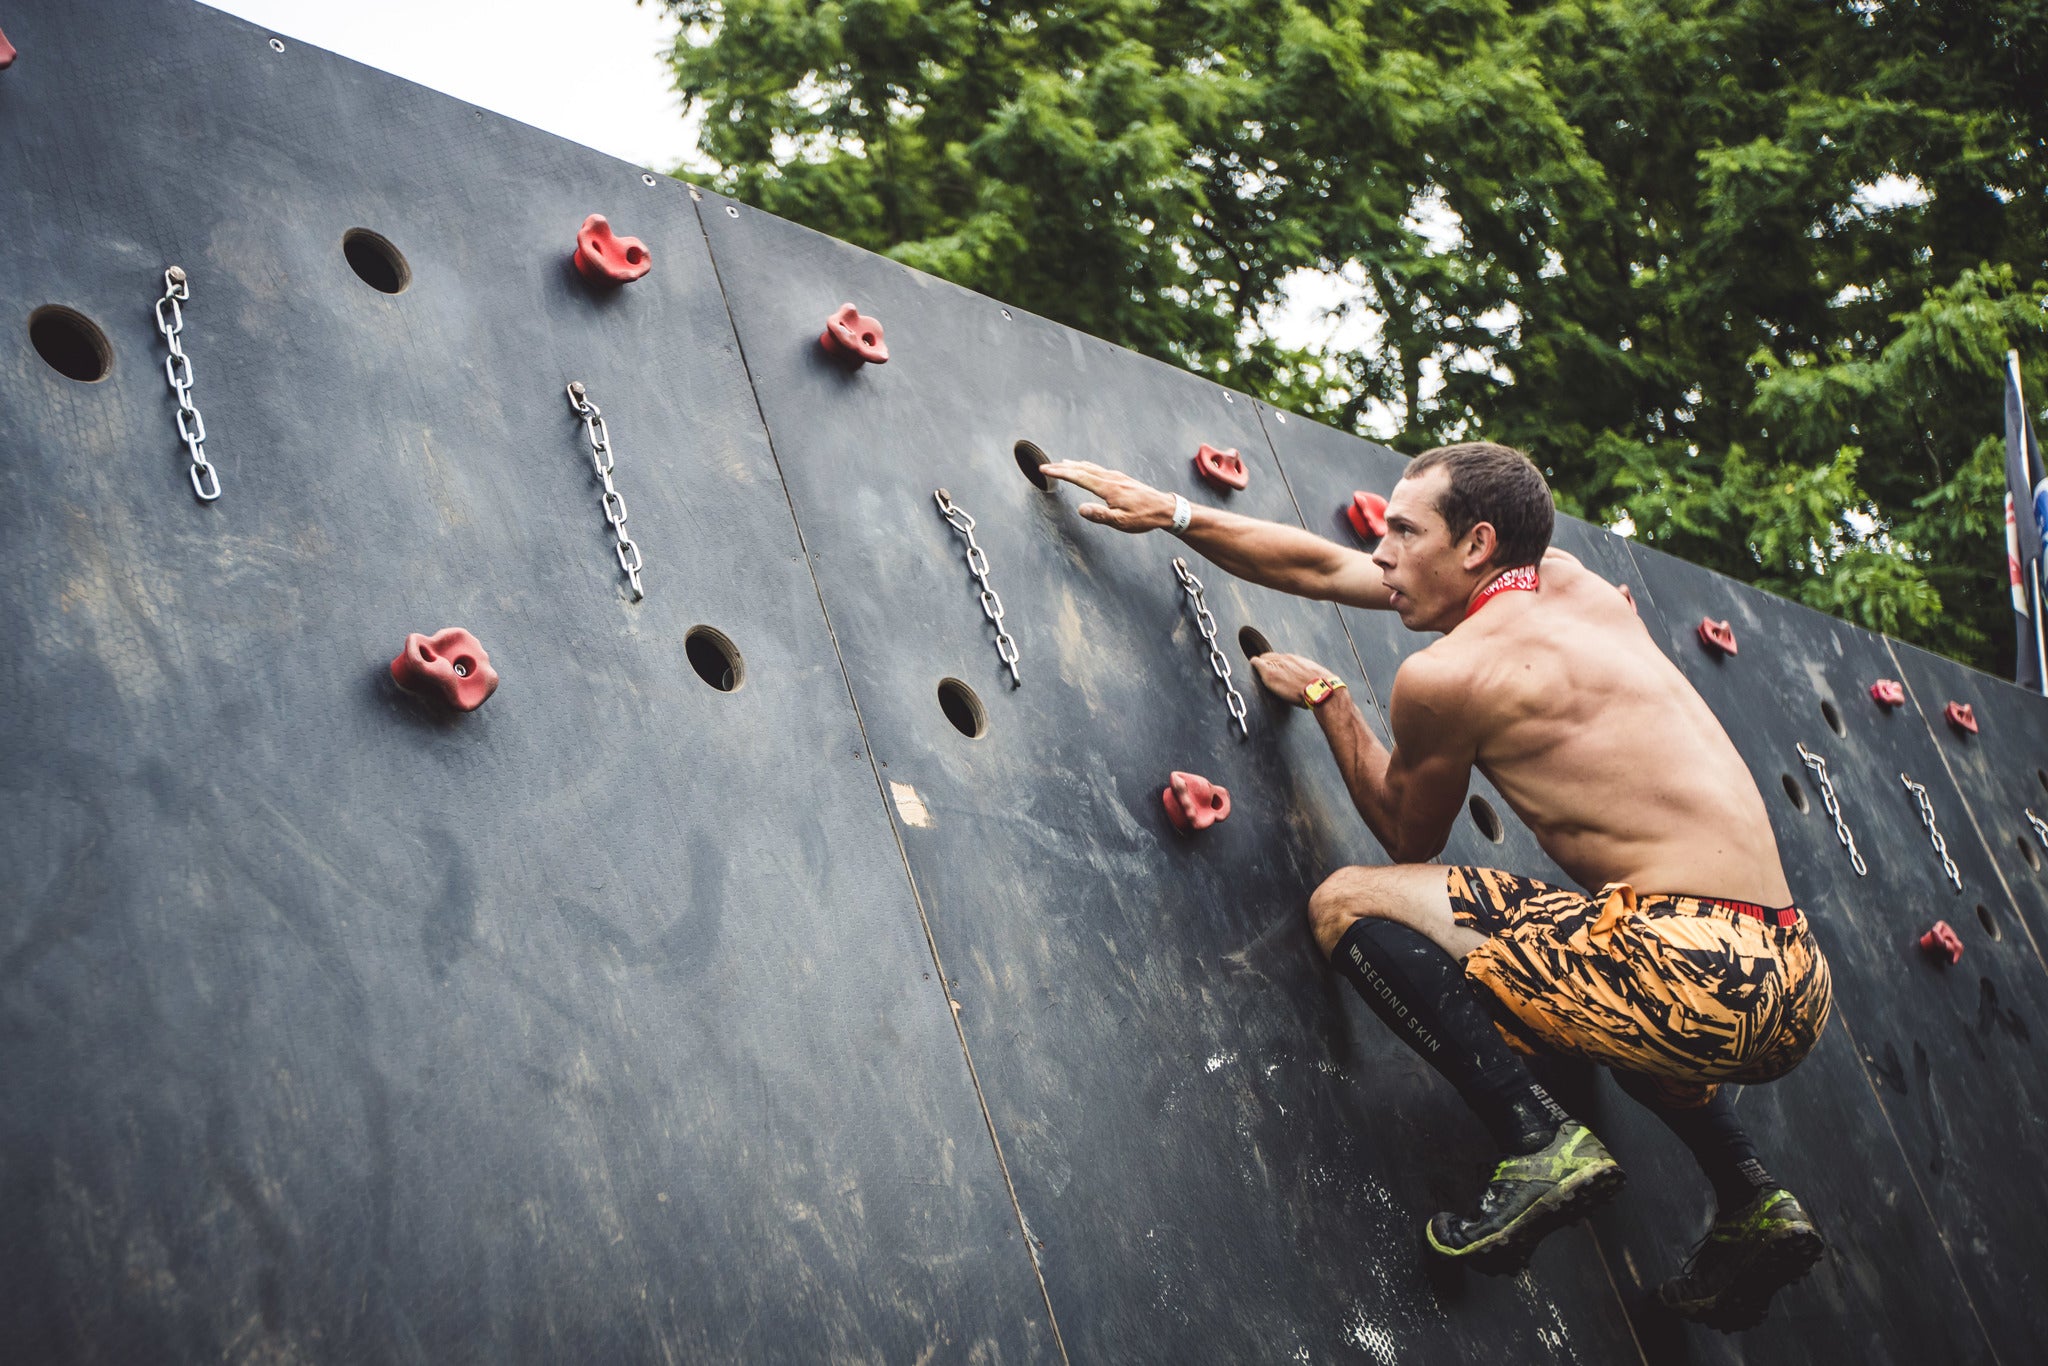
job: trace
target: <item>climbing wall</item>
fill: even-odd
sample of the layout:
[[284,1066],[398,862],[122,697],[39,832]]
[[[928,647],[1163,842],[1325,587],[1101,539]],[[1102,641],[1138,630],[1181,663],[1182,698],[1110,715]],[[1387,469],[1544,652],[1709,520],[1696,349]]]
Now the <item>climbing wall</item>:
[[[1313,717],[1267,697],[1245,659],[1270,645],[1346,675],[1372,726],[1415,637],[1394,621],[1238,582],[1161,536],[1128,537],[1079,518],[1077,490],[1033,478],[1039,459],[1092,459],[1216,505],[1365,544],[1341,511],[1356,491],[1390,492],[1403,457],[818,235],[179,0],[29,1],[0,10],[18,59],[0,72],[0,787],[0,1361],[168,1360],[1797,1361],[2042,1360],[2042,1188],[2027,1160],[2045,1091],[2031,1030],[2048,991],[2048,835],[2048,706],[2005,685],[1565,520],[1557,542],[1634,594],[1646,628],[1700,687],[1753,767],[1837,981],[1836,1021],[1791,1078],[1740,1095],[1767,1159],[1810,1204],[1834,1251],[1759,1330],[1727,1339],[1660,1318],[1644,1301],[1706,1226],[1710,1196],[1682,1150],[1603,1078],[1564,1066],[1551,1078],[1618,1150],[1631,1186],[1508,1280],[1450,1273],[1418,1255],[1427,1213],[1471,1198],[1485,1145],[1453,1096],[1322,966],[1301,918],[1307,891],[1337,866],[1386,860],[1353,811]],[[399,690],[388,666],[414,631],[471,630],[503,682],[474,712]],[[1478,779],[1444,857],[1562,879],[1491,787]],[[210,473],[182,441],[158,323],[168,266],[188,273],[180,334]],[[1174,769],[1226,790],[1227,819],[1183,833],[1161,799]],[[1820,758],[1868,873],[1854,871],[1798,743]],[[887,344],[886,365],[828,352],[819,334],[850,299],[852,345]],[[1946,874],[1900,772],[1921,783],[1962,890]],[[1203,445],[1241,461],[1240,490],[1196,478]],[[1965,944],[1952,966],[1917,947],[1937,918]],[[1735,656],[1702,645],[1700,618],[1729,621]]]
[[[0,358],[0,557],[0,784],[0,1360],[719,1360],[779,1351],[869,1359],[1054,1357],[1050,1319],[972,1085],[686,189],[374,72],[181,2],[0,11],[23,56],[0,77],[0,283],[12,319]],[[397,692],[387,670],[409,631],[472,630],[504,682],[470,715]],[[190,272],[183,336],[222,496],[194,498],[151,309],[170,263]],[[29,346],[22,315],[47,302],[73,307],[106,329],[113,371],[93,385],[63,378]],[[653,244],[655,270],[627,290],[593,293],[569,265],[574,232],[598,209]],[[606,418],[647,596],[632,600],[567,382],[584,381]],[[356,278],[339,244],[368,226],[402,249],[412,282],[391,296]],[[702,623],[739,645],[745,677],[728,693],[699,680],[683,638]]]

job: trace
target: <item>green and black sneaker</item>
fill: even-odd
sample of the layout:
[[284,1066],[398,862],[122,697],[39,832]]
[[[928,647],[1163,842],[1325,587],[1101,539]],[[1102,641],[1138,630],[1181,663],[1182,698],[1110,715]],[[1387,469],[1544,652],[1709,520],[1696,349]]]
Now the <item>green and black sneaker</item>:
[[1547,1146],[1534,1153],[1507,1157],[1496,1166],[1482,1196],[1478,1215],[1468,1218],[1444,1212],[1434,1215],[1426,1228],[1427,1243],[1437,1254],[1491,1274],[1508,1274],[1522,1269],[1538,1241],[1556,1229],[1577,1221],[1620,1189],[1626,1180],[1623,1171],[1602,1143],[1581,1123],[1567,1119]]
[[1801,1279],[1825,1253],[1825,1244],[1796,1198],[1787,1189],[1765,1189],[1737,1210],[1718,1219],[1679,1275],[1663,1283],[1656,1292],[1657,1301],[1676,1315],[1725,1332],[1744,1330],[1761,1322],[1776,1291]]

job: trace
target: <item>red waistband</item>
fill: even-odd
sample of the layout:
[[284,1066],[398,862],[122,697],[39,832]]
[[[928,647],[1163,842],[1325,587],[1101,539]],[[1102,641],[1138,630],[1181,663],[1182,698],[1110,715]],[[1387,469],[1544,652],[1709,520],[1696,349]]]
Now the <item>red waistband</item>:
[[1781,928],[1792,928],[1797,925],[1800,913],[1796,905],[1783,908],[1768,908],[1758,904],[1713,897],[1694,898],[1705,906],[1732,911]]

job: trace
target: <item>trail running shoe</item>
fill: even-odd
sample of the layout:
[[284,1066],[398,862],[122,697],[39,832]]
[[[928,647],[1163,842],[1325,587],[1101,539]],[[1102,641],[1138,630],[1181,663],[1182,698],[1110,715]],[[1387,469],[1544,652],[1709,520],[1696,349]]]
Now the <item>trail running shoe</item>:
[[1469,1218],[1442,1211],[1431,1218],[1425,1234],[1429,1245],[1438,1254],[1491,1274],[1512,1273],[1525,1265],[1536,1244],[1551,1231],[1576,1221],[1619,1190],[1626,1178],[1622,1170],[1598,1139],[1579,1122],[1567,1119],[1549,1145],[1532,1154],[1506,1157],[1497,1165],[1481,1198],[1478,1215]]
[[1717,1220],[1679,1275],[1660,1285],[1656,1300],[1675,1314],[1726,1333],[1760,1324],[1776,1291],[1799,1280],[1824,1254],[1825,1244],[1795,1197],[1782,1187],[1765,1190],[1732,1213]]

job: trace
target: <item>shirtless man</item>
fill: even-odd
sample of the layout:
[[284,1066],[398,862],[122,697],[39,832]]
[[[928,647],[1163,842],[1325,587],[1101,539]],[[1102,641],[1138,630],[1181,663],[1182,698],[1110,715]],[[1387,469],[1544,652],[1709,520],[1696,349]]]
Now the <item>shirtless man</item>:
[[[1672,1311],[1728,1331],[1760,1321],[1775,1290],[1800,1278],[1824,1245],[1796,1199],[1765,1172],[1720,1083],[1767,1081],[1787,1073],[1816,1043],[1832,1002],[1829,972],[1792,897],[1761,796],[1747,767],[1704,701],[1650,639],[1626,596],[1549,543],[1554,505],[1542,475],[1522,453],[1487,442],[1426,451],[1412,463],[1388,501],[1388,533],[1370,557],[1299,529],[1202,507],[1086,461],[1045,464],[1043,475],[1075,483],[1103,500],[1079,509],[1089,520],[1130,533],[1168,528],[1220,568],[1252,582],[1315,599],[1396,612],[1406,627],[1442,637],[1400,665],[1389,706],[1392,751],[1379,742],[1336,675],[1302,656],[1270,652],[1251,661],[1264,687],[1316,714],[1359,812],[1396,865],[1338,869],[1309,898],[1314,940],[1396,1034],[1453,1084],[1505,1152],[1472,1215],[1435,1214],[1425,1236],[1437,1254],[1489,1271],[1518,1269],[1543,1235],[1577,1219],[1623,1184],[1622,1170],[1601,1143],[1538,1085],[1522,1055],[1557,1052],[1602,1063],[1688,1145],[1715,1188],[1719,1214],[1698,1252],[1657,1294]],[[1472,767],[1488,777],[1554,861],[1592,895],[1487,868],[1434,865],[1464,804]]]

